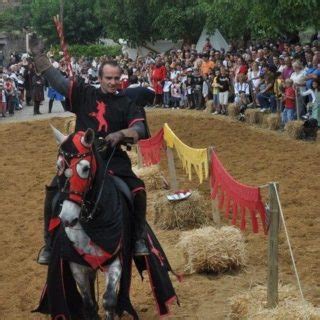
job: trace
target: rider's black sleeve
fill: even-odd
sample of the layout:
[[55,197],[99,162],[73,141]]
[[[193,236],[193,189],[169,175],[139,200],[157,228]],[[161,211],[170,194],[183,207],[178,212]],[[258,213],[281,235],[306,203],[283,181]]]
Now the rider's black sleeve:
[[135,130],[138,134],[139,135],[139,139],[145,139],[146,137],[146,129],[143,121],[139,121],[135,123],[130,127],[130,128]]
[[70,80],[69,80],[62,75],[60,71],[51,66],[50,68],[45,71],[44,71],[43,75],[48,81],[51,87],[60,93],[61,95],[66,96],[68,95],[68,91],[69,85]]

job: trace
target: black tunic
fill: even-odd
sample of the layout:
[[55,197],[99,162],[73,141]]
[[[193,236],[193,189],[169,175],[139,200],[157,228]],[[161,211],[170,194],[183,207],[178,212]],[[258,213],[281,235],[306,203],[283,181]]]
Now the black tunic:
[[[131,127],[135,123],[139,121],[144,121],[144,115],[132,100],[119,91],[114,94],[103,93],[100,88],[96,88],[87,84],[74,82],[70,88],[69,93],[70,106],[68,106],[68,110],[76,114],[76,131],[85,131],[89,128],[93,129],[98,137],[104,137],[111,133]],[[126,152],[117,147],[107,168],[114,174],[122,178],[128,185],[131,190],[142,187],[144,187],[144,183],[139,179],[135,175],[132,171],[131,162]],[[108,161],[111,155],[111,147],[107,152],[104,160]]]

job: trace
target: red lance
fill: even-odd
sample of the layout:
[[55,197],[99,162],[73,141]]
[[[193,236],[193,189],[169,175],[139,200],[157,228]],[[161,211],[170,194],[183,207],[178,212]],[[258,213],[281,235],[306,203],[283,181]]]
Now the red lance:
[[66,63],[67,67],[67,71],[69,78],[73,78],[74,76],[74,74],[72,69],[70,56],[68,51],[68,47],[64,37],[63,30],[63,26],[60,20],[59,19],[59,15],[53,17],[53,18],[57,32],[59,37],[60,43],[61,48],[63,52],[64,59]]

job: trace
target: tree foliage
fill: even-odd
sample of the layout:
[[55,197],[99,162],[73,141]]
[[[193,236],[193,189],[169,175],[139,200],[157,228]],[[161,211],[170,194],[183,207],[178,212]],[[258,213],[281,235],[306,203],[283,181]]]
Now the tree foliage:
[[[183,40],[190,43],[197,40],[204,26],[212,33],[218,27],[228,39],[277,37],[279,35],[303,30],[308,27],[320,28],[320,19],[319,0],[217,0],[89,0],[64,0],[64,25],[66,40],[71,44],[83,44],[92,43],[102,36],[116,40],[122,38],[136,45],[140,45],[146,42],[161,39]],[[13,9],[8,9],[0,14],[0,30],[22,29],[25,25],[31,26],[48,39],[50,43],[58,43],[58,38],[51,18],[59,13],[60,0],[21,0],[21,5]]]
[[[78,0],[69,1],[64,1],[64,11],[63,15],[64,23],[64,34],[68,43],[76,43],[80,44],[93,43],[101,36],[102,26],[96,15],[96,1]],[[59,0],[33,0],[31,8],[32,12],[32,18],[31,23],[34,29],[47,38],[50,43],[58,43],[58,38],[53,22],[53,16],[59,14],[60,8]]]
[[320,28],[320,21],[319,0],[267,0],[240,0],[236,1],[230,0],[201,0],[203,7],[207,14],[206,22],[208,30],[212,31],[216,28],[220,28],[230,38],[239,38],[249,35],[257,39],[269,37],[273,38],[288,33],[301,31],[308,27]]

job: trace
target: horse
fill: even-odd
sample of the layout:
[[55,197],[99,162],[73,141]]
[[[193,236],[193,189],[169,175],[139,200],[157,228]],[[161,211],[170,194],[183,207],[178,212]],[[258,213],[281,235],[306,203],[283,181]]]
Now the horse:
[[[64,228],[64,231],[76,250],[86,261],[90,265],[85,265],[70,261],[69,263],[70,269],[81,295],[83,301],[84,317],[93,320],[99,319],[97,305],[94,294],[94,284],[96,277],[97,268],[101,269],[105,276],[106,290],[103,296],[103,304],[106,314],[105,320],[114,319],[122,268],[119,255],[121,247],[122,226],[121,217],[107,217],[108,223],[112,224],[113,234],[113,244],[108,247],[108,252],[103,248],[93,243],[83,226],[84,220],[87,219],[87,226],[94,218],[94,214],[100,214],[97,209],[97,203],[90,209],[88,205],[88,196],[92,196],[93,185],[98,183],[103,184],[106,172],[106,165],[98,155],[93,145],[95,138],[94,130],[89,129],[85,132],[77,132],[69,136],[65,136],[56,129],[54,129],[55,136],[59,146],[59,152],[57,160],[57,169],[59,184],[62,192],[65,196],[60,209],[59,218]],[[97,197],[103,193],[104,185],[101,184]],[[123,209],[127,210],[125,201],[121,201],[124,208]],[[101,201],[101,199],[94,199],[94,201]],[[108,232],[107,228],[102,232]],[[91,209],[91,213],[87,211]],[[117,210],[113,210],[118,214]]]
[[53,205],[55,215],[51,219],[49,229],[53,235],[53,244],[52,255],[48,270],[47,282],[41,297],[39,307],[33,312],[50,313],[53,318],[58,320],[63,319],[99,320],[98,307],[94,291],[94,284],[96,277],[96,273],[99,269],[104,273],[106,286],[103,296],[103,305],[105,313],[105,320],[112,320],[117,315],[121,315],[126,312],[138,320],[138,316],[131,304],[129,294],[131,278],[131,268],[133,259],[141,277],[144,270],[148,270],[148,274],[160,317],[169,313],[168,305],[173,301],[178,301],[168,271],[173,272],[168,260],[151,228],[147,222],[147,244],[151,255],[143,257],[133,257],[133,247],[131,239],[131,234],[133,203],[130,191],[123,181],[118,178],[108,174],[108,165],[113,152],[106,164],[101,155],[101,144],[97,144],[94,131],[88,128],[86,132],[79,131],[66,136],[52,126],[59,149],[56,163],[59,191]]

